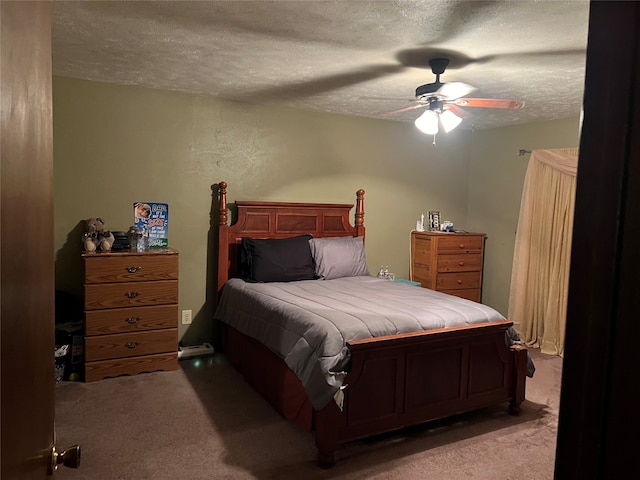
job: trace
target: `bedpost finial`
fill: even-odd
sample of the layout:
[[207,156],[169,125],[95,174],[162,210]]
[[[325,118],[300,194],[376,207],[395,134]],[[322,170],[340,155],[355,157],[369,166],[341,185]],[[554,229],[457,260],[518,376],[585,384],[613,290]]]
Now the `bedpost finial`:
[[227,225],[227,204],[226,195],[227,183],[223,181],[218,182],[219,194],[219,206],[218,210],[219,218],[219,225]]
[[355,216],[355,225],[357,229],[363,227],[364,223],[364,197],[365,191],[362,189],[360,189],[356,192],[357,198]]

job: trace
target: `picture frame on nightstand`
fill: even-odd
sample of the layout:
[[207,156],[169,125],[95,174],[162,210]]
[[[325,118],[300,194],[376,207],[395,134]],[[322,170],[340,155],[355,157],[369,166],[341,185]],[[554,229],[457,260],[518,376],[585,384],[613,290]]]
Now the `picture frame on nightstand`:
[[440,229],[440,212],[438,211],[429,211],[428,214],[429,226],[429,230],[432,231],[439,231]]

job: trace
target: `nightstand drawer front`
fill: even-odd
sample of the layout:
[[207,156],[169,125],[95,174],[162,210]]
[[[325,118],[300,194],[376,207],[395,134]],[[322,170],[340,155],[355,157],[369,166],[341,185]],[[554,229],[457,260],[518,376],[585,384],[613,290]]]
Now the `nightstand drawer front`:
[[85,280],[86,284],[124,282],[134,282],[178,279],[178,255],[168,254],[153,255],[102,256],[98,255],[85,257]]
[[85,317],[85,335],[89,336],[159,329],[176,327],[178,316],[178,305],[163,305],[161,306],[151,306],[87,311]]
[[445,253],[474,253],[482,251],[484,243],[484,237],[476,235],[475,236],[459,235],[452,234],[454,235],[439,238],[439,244],[438,251],[440,254]]
[[178,280],[168,281],[140,282],[130,283],[92,284],[85,285],[85,310],[105,309],[125,307],[132,307],[178,303]]
[[438,256],[438,273],[452,272],[475,271],[480,271],[482,266],[482,254],[478,253],[473,253],[469,254],[447,254]]
[[441,291],[459,289],[480,289],[481,277],[480,272],[462,272],[460,273],[450,273],[438,274],[436,282],[436,290]]
[[481,297],[479,289],[458,289],[456,290],[442,290],[441,292],[476,302],[481,303]]
[[85,339],[85,362],[111,359],[170,352],[176,350],[178,341],[177,328],[150,331],[87,337]]

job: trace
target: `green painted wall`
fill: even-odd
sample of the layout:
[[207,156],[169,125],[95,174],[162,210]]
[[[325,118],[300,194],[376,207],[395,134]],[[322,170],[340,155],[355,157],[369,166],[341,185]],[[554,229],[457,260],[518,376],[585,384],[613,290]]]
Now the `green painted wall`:
[[212,185],[221,180],[228,182],[228,200],[264,200],[354,203],[356,189],[365,188],[365,225],[367,229],[367,260],[373,274],[384,263],[400,278],[409,276],[409,233],[421,213],[436,209],[459,228],[487,230],[481,221],[467,222],[467,212],[473,202],[469,197],[469,158],[479,161],[471,151],[471,133],[460,129],[438,136],[437,146],[432,146],[432,139],[418,132],[412,124],[226,102],[207,97],[172,92],[54,77],[54,173],[56,288],[82,296],[81,238],[84,218],[102,216],[110,230],[126,230],[133,220],[132,205],[135,201],[167,202],[170,207],[170,245],[180,251],[180,309],[193,309],[193,325],[180,327],[179,336],[188,344],[212,339],[214,272],[209,268],[213,255],[210,222],[212,203]]
[[409,278],[409,233],[421,213],[439,209],[443,220],[452,220],[457,228],[487,233],[484,276],[483,302],[507,315],[512,256],[522,188],[529,155],[518,156],[519,149],[574,147],[578,145],[578,118],[471,132],[459,129],[447,135],[439,135],[435,147],[431,138],[419,133],[412,124],[228,102],[195,95],[54,77],[54,171],[56,287],[82,297],[81,239],[84,218],[102,216],[110,230],[126,230],[132,222],[132,205],[136,200],[166,202],[170,204],[170,244],[180,251],[180,309],[193,309],[194,319],[192,326],[180,326],[180,336],[187,343],[212,340],[213,287],[211,210],[213,205],[212,185],[223,179],[228,183],[228,199],[354,203],[356,189],[365,188],[365,225],[367,229],[367,259],[372,274],[384,263],[399,277]]

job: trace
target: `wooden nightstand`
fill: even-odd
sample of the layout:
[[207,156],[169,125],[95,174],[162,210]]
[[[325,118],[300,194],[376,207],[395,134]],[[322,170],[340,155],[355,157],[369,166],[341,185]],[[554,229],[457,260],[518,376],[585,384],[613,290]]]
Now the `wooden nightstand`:
[[423,287],[432,289],[478,302],[481,302],[482,279],[484,247],[486,235],[482,233],[460,233],[420,232],[414,231],[411,235],[411,280],[420,282]]
[[84,266],[85,299],[84,303],[85,315],[85,381],[90,382],[109,377],[161,370],[174,370],[178,368],[177,348],[178,344],[178,251],[171,249],[144,252],[128,252],[83,254]]

